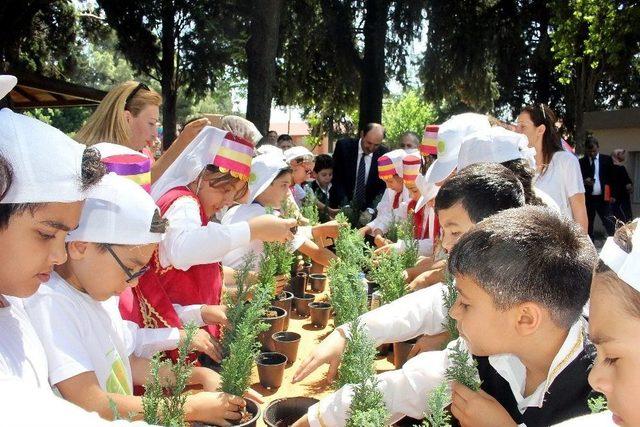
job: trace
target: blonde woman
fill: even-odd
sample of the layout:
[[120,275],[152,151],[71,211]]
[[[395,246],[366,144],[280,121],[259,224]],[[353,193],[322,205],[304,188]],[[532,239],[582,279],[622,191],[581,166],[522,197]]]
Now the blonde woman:
[[[111,89],[85,124],[76,134],[75,139],[87,145],[92,145],[102,142],[109,142],[126,146],[136,151],[141,151],[158,136],[156,124],[159,120],[162,96],[142,82],[127,81]],[[151,166],[151,183],[155,182],[189,143],[209,122],[205,117],[190,123],[166,152]]]

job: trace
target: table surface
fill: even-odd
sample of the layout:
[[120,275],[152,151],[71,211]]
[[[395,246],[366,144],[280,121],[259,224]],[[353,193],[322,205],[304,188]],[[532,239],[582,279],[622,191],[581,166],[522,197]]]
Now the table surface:
[[[288,331],[300,333],[301,337],[297,358],[294,364],[285,369],[282,385],[277,389],[266,389],[260,385],[257,370],[255,366],[252,375],[252,388],[263,395],[265,403],[261,405],[263,413],[258,421],[257,426],[266,426],[263,420],[264,411],[270,402],[279,398],[300,396],[313,397],[319,399],[331,393],[335,389],[327,384],[325,377],[328,369],[328,364],[320,367],[300,383],[290,384],[296,369],[317,344],[333,330],[333,319],[330,320],[328,325],[322,329],[315,328],[311,323],[309,318],[300,318],[293,312],[290,319]],[[378,372],[388,371],[395,368],[385,357],[379,357],[376,361],[376,368]],[[316,301],[326,299],[326,293],[316,294]]]

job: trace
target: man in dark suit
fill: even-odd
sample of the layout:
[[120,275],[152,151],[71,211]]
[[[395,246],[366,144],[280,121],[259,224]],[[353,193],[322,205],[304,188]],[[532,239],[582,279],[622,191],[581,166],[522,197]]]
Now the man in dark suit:
[[582,175],[585,187],[586,205],[588,217],[588,232],[590,237],[593,238],[593,231],[596,212],[602,221],[608,235],[613,235],[615,229],[610,207],[610,186],[613,167],[613,162],[610,156],[599,153],[599,144],[596,138],[592,136],[588,136],[585,145],[585,156],[579,161]]
[[330,206],[335,208],[354,203],[361,210],[374,207],[374,201],[385,191],[385,183],[379,179],[377,163],[379,157],[389,151],[382,143],[385,136],[385,131],[381,124],[370,123],[361,131],[359,139],[353,138],[348,138],[337,141],[333,155],[334,166]]

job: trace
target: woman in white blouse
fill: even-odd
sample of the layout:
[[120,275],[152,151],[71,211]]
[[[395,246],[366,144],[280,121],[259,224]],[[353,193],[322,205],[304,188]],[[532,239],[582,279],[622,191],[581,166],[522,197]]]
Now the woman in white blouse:
[[587,233],[588,223],[585,201],[585,190],[578,160],[573,154],[563,149],[560,138],[555,128],[556,117],[552,110],[543,104],[524,107],[517,120],[517,131],[528,137],[529,147],[535,148],[537,173],[535,187],[545,192],[557,203],[562,213],[577,222]]

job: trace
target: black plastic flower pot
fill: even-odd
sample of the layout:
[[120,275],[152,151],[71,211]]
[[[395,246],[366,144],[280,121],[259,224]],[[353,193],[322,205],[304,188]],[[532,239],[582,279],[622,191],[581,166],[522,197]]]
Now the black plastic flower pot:
[[327,275],[323,274],[314,273],[309,275],[309,280],[312,293],[313,292],[319,293],[324,292],[326,285]]
[[267,389],[279,388],[281,386],[284,374],[284,370],[287,362],[287,358],[284,354],[276,352],[265,352],[259,354],[256,360],[260,384]]
[[265,332],[261,332],[259,336],[259,340],[264,350],[270,351],[274,351],[274,344],[272,338],[271,338],[274,333],[283,331],[284,325],[284,320],[287,313],[284,309],[270,305],[266,312],[266,316],[260,320],[269,325],[269,329]]
[[278,332],[272,335],[272,339],[275,347],[275,351],[284,354],[288,360],[287,365],[289,366],[293,364],[296,360],[299,346],[301,338],[300,334],[294,332],[282,331],[283,332]]
[[308,317],[310,313],[309,304],[314,301],[316,295],[312,294],[304,294],[304,298],[299,298],[294,296],[294,307],[297,314],[301,317]]
[[407,360],[408,354],[412,349],[416,342],[416,338],[406,341],[393,343],[393,362],[396,369],[400,369],[404,364]]
[[311,323],[316,327],[321,329],[327,326],[330,317],[332,305],[325,302],[314,302],[309,304],[310,313],[311,317]]
[[279,295],[278,295],[272,303],[273,306],[278,307],[283,309],[287,312],[285,316],[284,325],[283,329],[284,331],[288,330],[290,315],[292,310],[293,294],[290,292],[284,291]]
[[367,279],[366,281],[367,285],[367,292],[368,296],[372,295],[373,293],[374,292],[379,289],[379,286],[377,282]]
[[312,263],[310,262],[306,262],[303,264],[302,271],[308,275],[309,275],[312,267]]
[[303,297],[306,292],[307,279],[308,277],[306,273],[298,272],[291,280],[291,286],[292,292],[294,296],[299,298]]
[[263,420],[268,427],[287,427],[295,423],[300,418],[305,415],[311,406],[318,402],[316,398],[298,396],[300,397],[293,397],[283,398],[275,400],[268,405],[264,412]]

